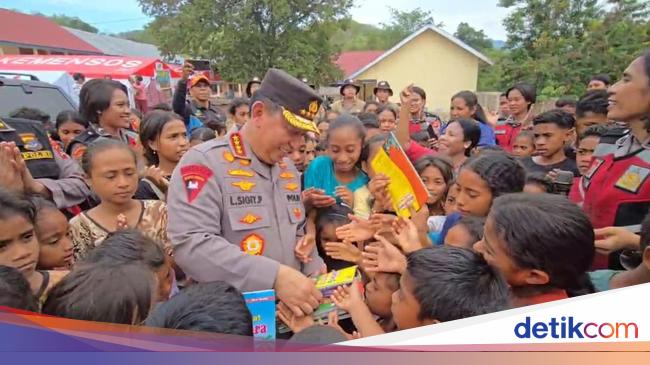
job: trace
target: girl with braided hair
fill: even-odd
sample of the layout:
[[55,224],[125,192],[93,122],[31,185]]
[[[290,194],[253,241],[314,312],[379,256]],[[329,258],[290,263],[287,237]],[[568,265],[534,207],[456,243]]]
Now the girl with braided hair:
[[440,242],[444,242],[447,232],[464,216],[470,216],[486,217],[490,210],[494,199],[509,193],[522,192],[525,185],[526,175],[524,167],[513,157],[504,152],[488,151],[467,160],[460,169],[456,182],[456,206],[457,212],[449,216],[446,221],[440,236]]

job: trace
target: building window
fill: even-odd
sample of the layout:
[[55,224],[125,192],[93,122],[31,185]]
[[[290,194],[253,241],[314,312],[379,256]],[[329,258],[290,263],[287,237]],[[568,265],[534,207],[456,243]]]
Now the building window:
[[19,54],[24,55],[32,55],[34,54],[34,50],[31,48],[25,48],[19,47],[18,50],[19,50]]

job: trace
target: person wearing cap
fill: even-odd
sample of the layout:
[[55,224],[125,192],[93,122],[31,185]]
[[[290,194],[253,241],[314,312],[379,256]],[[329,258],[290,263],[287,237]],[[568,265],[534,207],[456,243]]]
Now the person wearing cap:
[[342,98],[331,105],[331,110],[335,111],[339,113],[355,114],[362,113],[365,103],[357,98],[360,88],[354,81],[349,79],[344,81],[343,85],[340,88],[340,94]]
[[390,84],[386,81],[379,81],[377,85],[373,90],[373,94],[374,94],[380,106],[387,106],[392,108],[395,110],[399,110],[399,107],[395,104],[389,101],[389,98],[393,96],[393,91],[390,86]]
[[[250,102],[250,119],[240,130],[232,129],[224,136],[195,146],[183,156],[171,178],[168,197],[168,234],[173,243],[175,260],[188,276],[198,282],[225,281],[233,285],[243,292],[274,289],[278,298],[299,315],[311,313],[322,297],[310,277],[323,272],[324,264],[315,249],[309,263],[303,264],[294,256],[294,248],[304,234],[305,208],[301,194],[300,174],[287,155],[302,142],[305,134],[319,132],[313,120],[323,101],[311,88],[282,70],[270,69]],[[316,206],[325,196],[305,192],[306,203]]]
[[258,90],[261,84],[261,81],[259,77],[253,77],[247,84],[245,89],[247,97],[250,99],[254,93]]
[[[216,121],[225,124],[227,118],[224,112],[216,105],[210,102],[211,89],[209,80],[204,74],[200,73],[190,77],[194,69],[191,63],[186,63],[183,68],[182,75],[177,84],[172,103],[173,111],[183,117],[189,134],[192,130],[205,124],[207,120]],[[189,88],[190,100],[187,100],[187,96],[188,84]]]

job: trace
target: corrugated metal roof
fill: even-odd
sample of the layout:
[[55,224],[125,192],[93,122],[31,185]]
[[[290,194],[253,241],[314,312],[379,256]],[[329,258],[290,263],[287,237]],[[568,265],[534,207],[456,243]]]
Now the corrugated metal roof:
[[151,44],[136,42],[116,37],[88,32],[76,29],[66,27],[62,27],[72,34],[97,48],[107,55],[140,57],[157,58],[161,58],[160,52],[156,46]]
[[91,44],[68,32],[53,21],[41,16],[25,14],[5,9],[0,8],[0,42],[14,45],[20,47],[39,47],[82,54],[100,54],[103,52]]

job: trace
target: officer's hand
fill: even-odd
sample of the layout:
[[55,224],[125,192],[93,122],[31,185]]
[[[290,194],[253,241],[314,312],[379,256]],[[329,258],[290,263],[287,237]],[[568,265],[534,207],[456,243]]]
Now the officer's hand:
[[311,210],[311,208],[324,208],[336,204],[336,201],[333,197],[326,195],[324,191],[320,189],[310,188],[302,192],[302,199],[304,204],[307,211]]
[[605,227],[607,228],[595,229],[594,231],[596,238],[595,244],[597,251],[604,254],[608,254],[614,251],[625,249],[639,249],[640,245],[640,236],[629,231],[621,227]]
[[315,288],[315,282],[296,270],[285,265],[280,265],[276,278],[274,288],[279,299],[282,302],[297,316],[310,315],[319,304],[322,298],[321,292]]
[[187,81],[189,77],[193,72],[194,71],[194,67],[191,63],[187,62],[183,65],[183,68],[181,78],[182,80]]
[[21,173],[18,162],[15,159],[14,149],[15,145],[14,143],[0,142],[0,186],[12,192],[24,192],[24,186]]

